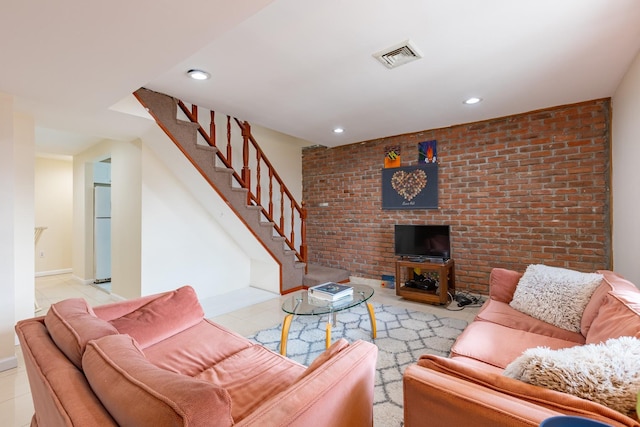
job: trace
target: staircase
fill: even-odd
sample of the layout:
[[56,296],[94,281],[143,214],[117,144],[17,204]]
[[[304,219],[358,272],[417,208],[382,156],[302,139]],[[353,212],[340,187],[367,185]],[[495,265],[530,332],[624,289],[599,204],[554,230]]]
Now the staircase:
[[[284,184],[252,136],[249,124],[227,116],[225,146],[221,148],[216,142],[221,120],[209,109],[199,118],[197,105],[189,105],[170,96],[142,88],[133,94],[155,119],[157,123],[211,186],[247,226],[280,266],[281,278],[280,289],[282,293],[302,287],[306,266],[305,221],[306,213],[303,204],[298,204]],[[232,157],[239,151],[241,155],[241,161]]]

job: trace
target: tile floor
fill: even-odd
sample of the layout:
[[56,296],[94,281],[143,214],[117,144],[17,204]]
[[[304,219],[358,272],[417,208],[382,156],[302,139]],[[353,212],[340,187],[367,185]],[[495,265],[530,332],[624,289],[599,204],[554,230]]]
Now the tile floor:
[[[0,372],[0,425],[6,427],[16,427],[29,426],[34,411],[27,377],[19,347],[15,347],[18,358],[18,368]],[[45,315],[51,304],[67,298],[76,297],[84,298],[93,306],[118,301],[105,291],[90,285],[83,285],[73,280],[70,274],[36,278],[36,300],[41,309],[34,315]],[[252,334],[259,330],[273,326],[281,322],[284,315],[280,308],[282,299],[291,297],[289,296],[276,297],[247,307],[237,309],[232,312],[211,317],[212,320],[229,328],[245,336]],[[451,307],[457,311],[444,307],[407,301],[396,296],[393,289],[377,288],[373,298],[374,302],[402,306],[412,310],[429,312],[444,317],[453,317],[471,321],[478,311],[477,307],[466,307],[461,311],[454,303]]]

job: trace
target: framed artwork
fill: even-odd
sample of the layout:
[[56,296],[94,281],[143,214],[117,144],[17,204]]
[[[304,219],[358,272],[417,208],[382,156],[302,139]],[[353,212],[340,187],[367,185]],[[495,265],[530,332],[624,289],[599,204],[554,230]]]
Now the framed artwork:
[[419,151],[418,161],[420,164],[429,163],[437,163],[438,159],[437,154],[437,140],[431,140],[418,143],[418,153]]
[[393,168],[401,166],[400,153],[400,146],[386,146],[385,149],[384,168]]
[[382,169],[382,209],[438,209],[438,165],[435,163],[426,163],[418,165],[386,169]]

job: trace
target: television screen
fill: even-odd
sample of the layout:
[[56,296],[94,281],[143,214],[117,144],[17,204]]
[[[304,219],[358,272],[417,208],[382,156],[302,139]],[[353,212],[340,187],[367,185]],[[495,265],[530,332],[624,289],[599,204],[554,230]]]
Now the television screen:
[[450,258],[450,225],[395,225],[395,255],[406,257],[430,257],[448,259]]

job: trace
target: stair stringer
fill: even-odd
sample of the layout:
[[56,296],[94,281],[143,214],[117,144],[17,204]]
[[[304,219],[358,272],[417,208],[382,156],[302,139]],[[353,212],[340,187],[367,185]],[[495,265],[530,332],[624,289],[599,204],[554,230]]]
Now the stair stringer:
[[197,124],[177,119],[177,100],[167,95],[145,89],[139,89],[134,95],[154,118],[159,126],[198,171],[211,187],[227,204],[280,266],[280,293],[302,287],[305,264],[297,261],[294,251],[287,248],[284,242],[284,237],[277,235],[273,223],[264,221],[259,206],[247,205],[247,189],[232,186],[232,178],[233,170],[223,166],[219,166],[216,154],[218,148],[197,144]]

